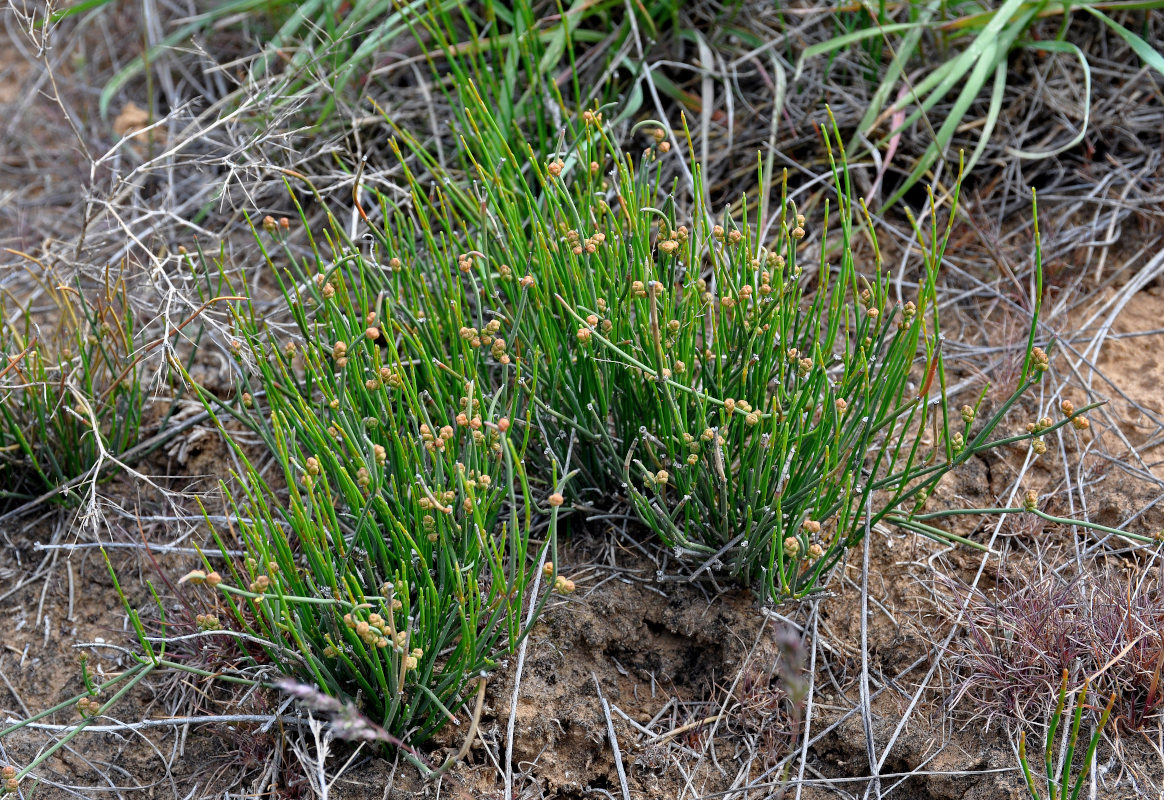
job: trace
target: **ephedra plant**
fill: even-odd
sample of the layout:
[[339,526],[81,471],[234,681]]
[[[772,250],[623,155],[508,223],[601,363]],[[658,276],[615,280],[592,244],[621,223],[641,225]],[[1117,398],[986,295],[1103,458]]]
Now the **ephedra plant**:
[[[994,437],[1008,410],[1047,368],[1047,355],[1029,341],[1019,387],[981,420],[979,403],[950,409],[941,354],[936,282],[949,230],[918,231],[925,257],[902,303],[894,302],[869,218],[854,207],[842,150],[833,166],[833,199],[826,203],[815,230],[783,195],[775,221],[752,219],[747,197],[718,223],[705,212],[705,182],[696,164],[691,194],[679,194],[662,179],[670,138],[655,122],[644,125],[651,142],[637,164],[613,142],[599,111],[586,111],[558,153],[513,152],[482,101],[467,93],[462,114],[473,192],[429,187],[410,172],[412,211],[381,205],[385,227],[374,231],[387,269],[384,295],[417,297],[432,347],[450,346],[454,353],[503,352],[540,375],[532,414],[545,450],[579,471],[571,498],[580,509],[604,509],[624,499],[667,545],[696,565],[729,572],[773,602],[805,596],[872,526],[883,522],[946,541],[962,541],[917,515],[941,477],[978,452],[1034,436]],[[875,257],[860,264],[853,252],[861,221]],[[818,259],[804,264],[805,244],[815,239]],[[765,242],[756,233],[771,227],[776,233]],[[825,137],[832,153],[839,137]]]
[[225,415],[208,395],[205,406],[226,430],[232,420],[258,432],[279,467],[277,480],[252,467],[245,447],[234,445],[243,472],[224,485],[235,521],[231,530],[215,529],[223,556],[240,545],[246,554],[218,573],[210,561],[188,577],[212,590],[196,623],[206,631],[236,632],[262,644],[263,659],[334,698],[359,699],[360,711],[398,743],[419,744],[456,715],[493,669],[498,652],[517,646],[549,592],[530,592],[536,561],[549,559],[544,586],[565,591],[571,585],[552,571],[556,508],[537,516],[524,458],[533,432],[527,423],[536,376],[519,363],[485,363],[485,358],[438,347],[427,338],[418,298],[386,293],[377,268],[346,244],[336,225],[322,242],[312,239],[305,258],[291,248],[275,220],[265,221],[266,233],[278,233],[267,263],[283,288],[274,315],[249,300],[234,307],[235,350],[244,376],[238,402]]

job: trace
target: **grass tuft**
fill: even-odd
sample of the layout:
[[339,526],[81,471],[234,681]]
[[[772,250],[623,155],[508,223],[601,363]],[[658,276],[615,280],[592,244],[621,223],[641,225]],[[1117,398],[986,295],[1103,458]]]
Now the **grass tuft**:
[[[0,302],[0,506],[9,507],[35,499],[89,475],[97,481],[95,469],[137,442],[146,411],[144,373],[138,348],[143,344],[124,278],[107,269],[100,284],[92,287],[79,278],[67,285],[51,272],[29,270],[40,290],[35,294],[48,301],[43,307],[22,304],[6,293]],[[76,493],[62,492],[54,495],[58,501],[76,500]]]

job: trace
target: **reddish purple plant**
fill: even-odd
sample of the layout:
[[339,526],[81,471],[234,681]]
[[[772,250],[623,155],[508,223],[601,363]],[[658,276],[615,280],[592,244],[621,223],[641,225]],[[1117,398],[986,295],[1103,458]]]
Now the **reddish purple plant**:
[[967,634],[954,644],[954,655],[963,680],[951,703],[971,696],[979,713],[1025,719],[1041,714],[1052,701],[1063,670],[1069,670],[1072,691],[1090,677],[1096,696],[1116,695],[1115,716],[1118,724],[1137,730],[1164,705],[1164,687],[1161,683],[1161,668],[1164,664],[1164,583],[1157,573],[1103,573],[1066,580],[1053,574],[1036,579],[1004,578],[990,595],[956,586],[947,610],[953,618],[963,602],[967,604],[963,622]]

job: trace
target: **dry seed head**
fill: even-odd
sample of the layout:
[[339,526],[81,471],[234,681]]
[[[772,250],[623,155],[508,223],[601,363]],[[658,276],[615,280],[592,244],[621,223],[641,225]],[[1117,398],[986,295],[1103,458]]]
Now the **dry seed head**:
[[808,549],[808,555],[815,560],[820,558],[824,555],[824,551],[821,545],[817,543],[812,543]]
[[215,588],[222,583],[222,576],[216,571],[212,571],[205,577],[205,585],[211,588]]
[[713,237],[718,241],[722,242],[724,239],[724,228],[720,225],[715,225],[713,228]]
[[272,216],[268,215],[263,218],[262,223],[263,229],[268,233],[274,233],[278,228],[278,224]]
[[735,245],[739,244],[742,238],[741,232],[737,230],[732,230],[727,236],[728,243],[731,245]]
[[379,328],[375,326],[368,326],[365,331],[365,337],[369,340],[374,341],[380,338],[381,333]]
[[564,498],[562,494],[558,493],[552,493],[548,499],[548,502],[551,507],[561,507],[564,503]]
[[814,535],[819,533],[821,529],[821,524],[819,521],[811,520],[805,520],[801,527],[808,533]]
[[556,177],[560,176],[564,168],[564,164],[560,159],[554,161],[547,165],[547,170],[551,176]]
[[588,345],[591,343],[592,333],[589,328],[579,328],[576,335],[579,342],[583,345]]
[[1025,494],[1023,504],[1023,508],[1030,513],[1037,509],[1039,497],[1037,492],[1031,488]]
[[835,407],[838,414],[844,414],[848,406],[847,401],[843,398],[837,398],[835,402]]
[[560,594],[571,594],[575,589],[575,584],[570,580],[560,575],[555,580],[553,590]]
[[805,230],[801,227],[798,226],[791,231],[792,237],[798,240],[802,239],[805,235]]
[[786,555],[794,558],[800,553],[800,542],[794,537],[787,537],[783,543],[783,548]]
[[554,574],[554,566],[553,562],[547,561],[543,567],[543,573],[547,579]]
[[666,486],[669,480],[669,475],[668,471],[664,470],[659,470],[655,476],[655,480],[658,485],[662,486]]
[[1074,412],[1074,404],[1069,400],[1061,400],[1060,406],[1060,410],[1063,415],[1070,417]]
[[679,249],[679,243],[670,239],[659,242],[658,249],[667,255],[671,255]]

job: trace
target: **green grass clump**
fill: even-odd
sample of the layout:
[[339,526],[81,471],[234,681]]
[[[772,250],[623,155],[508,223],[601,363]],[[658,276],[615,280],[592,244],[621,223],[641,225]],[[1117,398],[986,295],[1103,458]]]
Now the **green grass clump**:
[[49,273],[39,280],[41,297],[49,300],[44,309],[34,309],[6,294],[0,300],[0,507],[28,501],[85,476],[98,465],[136,443],[145,412],[142,367],[138,351],[141,341],[124,280],[107,272],[101,285],[93,287],[78,281],[68,286]]
[[[704,209],[704,181],[696,166],[690,196],[661,184],[661,164],[668,150],[666,131],[648,124],[649,143],[638,165],[612,141],[598,111],[584,112],[578,135],[546,158],[512,150],[483,100],[465,95],[466,150],[475,165],[473,192],[424,186],[410,174],[413,212],[381,208],[390,225],[374,233],[391,268],[382,290],[395,315],[409,315],[429,355],[498,364],[497,333],[484,329],[489,320],[505,338],[500,353],[538,371],[533,413],[546,450],[578,472],[573,498],[579,507],[607,510],[615,498],[627,499],[647,525],[680,555],[735,575],[772,601],[805,596],[874,523],[886,521],[947,541],[958,538],[915,516],[943,475],[977,452],[999,445],[990,437],[1011,405],[1041,374],[1029,368],[1016,392],[988,419],[976,420],[977,408],[951,412],[944,390],[935,284],[948,232],[931,231],[924,265],[904,302],[895,303],[877,258],[863,270],[854,258],[855,211],[843,161],[834,168],[836,206],[821,222],[816,263],[802,264],[808,222],[782,197],[774,221],[727,214],[719,224],[702,212],[681,221],[681,206]],[[777,233],[764,244],[756,234],[770,225]]]
[[[884,73],[875,78],[879,83],[850,141],[849,148],[855,150],[863,139],[870,139],[878,150],[897,149],[889,143],[949,99],[949,108],[931,131],[933,140],[885,204],[894,205],[944,157],[955,135],[964,128],[971,106],[983,95],[990,97],[979,140],[965,168],[971,171],[987,149],[1002,111],[1009,80],[1014,75],[1010,63],[1011,54],[1023,50],[1069,56],[1079,64],[1084,78],[1084,119],[1076,132],[1059,145],[1037,152],[1006,148],[1009,157],[1032,160],[1056,157],[1082,143],[1090,123],[1091,64],[1085,52],[1068,36],[1073,16],[1086,11],[1124,41],[1145,66],[1164,76],[1164,54],[1152,44],[1105,13],[1119,7],[1107,2],[1056,2],[1049,0],[1008,0],[995,4],[966,0],[950,3],[933,0],[912,0],[892,8],[886,2],[853,12],[858,21],[848,31],[803,49],[798,62],[797,77],[808,60],[861,47],[875,64],[882,63],[884,42],[892,44]],[[1048,18],[1060,21],[1053,38],[1035,36],[1037,23]],[[1164,8],[1163,0],[1149,0],[1135,5],[1137,11]],[[911,66],[925,65],[925,75],[915,81],[907,76]],[[886,118],[895,118],[886,132],[874,137]]]
[[[280,486],[249,465],[242,447],[235,450],[246,467],[237,479],[243,491],[229,500],[237,522],[233,541],[218,539],[224,550],[241,546],[247,554],[222,576],[195,578],[218,585],[220,602],[199,624],[243,632],[262,640],[265,659],[336,698],[360,698],[360,708],[376,724],[413,745],[422,742],[461,708],[466,690],[493,668],[496,651],[513,648],[524,635],[522,612],[530,601],[531,557],[553,543],[556,513],[536,517],[524,459],[533,432],[526,423],[534,379],[517,363],[491,373],[476,361],[430,350],[415,329],[397,314],[386,313],[378,268],[342,244],[335,229],[328,243],[315,243],[305,260],[284,243],[268,262],[281,283],[290,324],[280,328],[248,302],[235,309],[238,356],[255,370],[231,413],[260,434],[279,465]],[[535,528],[549,533],[540,545],[530,545]]]

